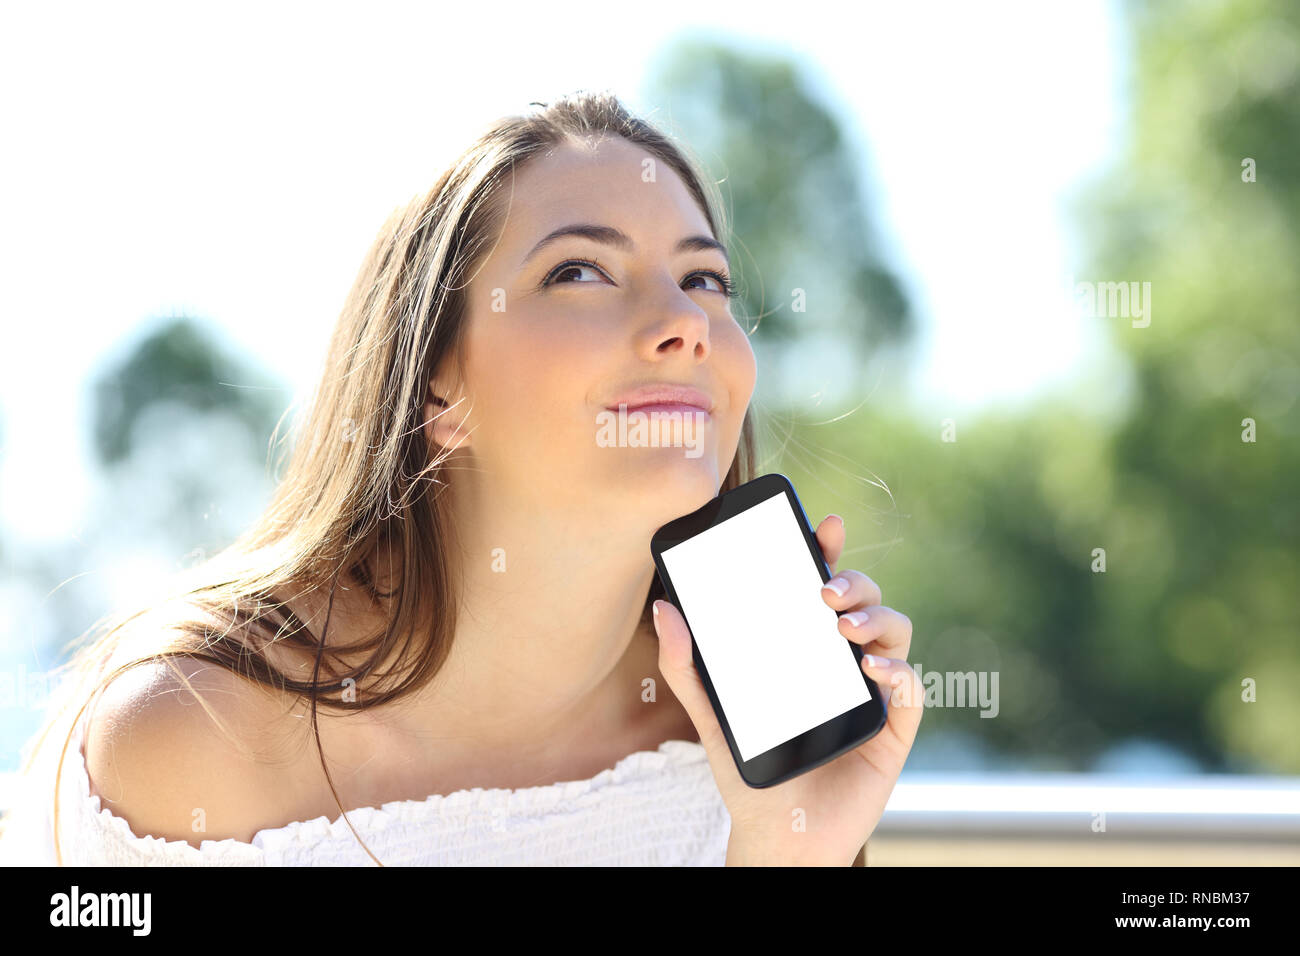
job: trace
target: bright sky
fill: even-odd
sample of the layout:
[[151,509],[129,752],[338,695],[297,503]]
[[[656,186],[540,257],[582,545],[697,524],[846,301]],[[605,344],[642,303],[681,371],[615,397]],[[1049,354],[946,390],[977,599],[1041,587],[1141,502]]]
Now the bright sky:
[[405,4],[7,4],[0,15],[0,122],[6,144],[0,159],[0,388],[5,450],[0,466],[0,520],[10,541],[63,539],[83,526],[89,444],[87,381],[97,363],[127,347],[147,317],[184,311],[217,324],[298,390],[307,389],[362,255],[390,209],[433,182],[441,167],[485,121],[577,88],[612,88],[637,112],[656,108],[640,98],[645,64],[674,36],[714,37],[791,54],[859,140],[878,181],[883,225],[923,319],[922,358],[911,401],[917,408],[955,410],[1026,399],[1103,352],[1095,322],[1073,316],[1058,293],[1073,270],[1064,202],[1070,189],[1120,147],[1125,43],[1109,4],[877,4],[845,22],[843,3],[760,6],[726,0],[705,5],[676,2],[572,8]]

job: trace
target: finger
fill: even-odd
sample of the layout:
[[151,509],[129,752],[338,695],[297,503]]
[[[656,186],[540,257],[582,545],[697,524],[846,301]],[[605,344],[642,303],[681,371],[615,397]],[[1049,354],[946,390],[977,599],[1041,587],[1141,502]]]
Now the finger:
[[659,668],[673,693],[686,711],[700,737],[700,742],[711,755],[720,754],[730,759],[726,741],[693,660],[691,635],[685,621],[677,608],[668,601],[656,600],[653,605],[654,625],[659,638]]
[[843,551],[845,539],[843,518],[833,514],[827,516],[818,526],[815,533],[818,543],[828,567],[834,575],[836,565]]
[[870,578],[861,572],[853,569],[846,569],[835,574],[822,588],[820,593],[828,605],[839,611],[845,611],[864,606],[877,605],[882,602],[882,592],[878,585]]
[[905,758],[914,741],[924,708],[924,689],[919,677],[906,661],[867,655],[863,657],[862,668],[877,684],[887,703],[887,724],[882,733],[889,733],[896,747],[901,748],[895,754],[900,760]]
[[860,608],[839,616],[838,625],[841,634],[855,643],[865,645],[865,650],[877,656],[907,660],[912,634],[912,622],[906,615],[891,608],[881,605],[868,608]]

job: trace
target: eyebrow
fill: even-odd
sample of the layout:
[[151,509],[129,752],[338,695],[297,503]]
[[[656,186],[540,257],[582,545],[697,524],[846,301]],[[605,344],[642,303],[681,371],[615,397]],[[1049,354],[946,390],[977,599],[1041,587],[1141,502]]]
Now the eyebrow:
[[[585,223],[579,223],[561,227],[551,232],[538,242],[519,264],[521,268],[525,265],[546,246],[568,236],[578,236],[625,250],[636,248],[633,240],[625,233],[614,227]],[[730,267],[729,256],[726,247],[715,239],[702,235],[693,235],[680,240],[674,248],[674,253],[711,250],[719,251]]]

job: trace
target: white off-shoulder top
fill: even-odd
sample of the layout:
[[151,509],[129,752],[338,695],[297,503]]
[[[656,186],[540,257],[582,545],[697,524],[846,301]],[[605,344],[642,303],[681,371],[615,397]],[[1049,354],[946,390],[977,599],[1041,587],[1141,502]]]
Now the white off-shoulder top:
[[[347,811],[352,826],[384,865],[596,865],[724,866],[731,822],[701,743],[670,739],[653,751],[634,752],[592,778],[514,790],[477,788]],[[101,866],[175,865],[188,866],[375,866],[341,815],[332,820],[323,816],[257,832],[249,843],[231,839],[201,841],[201,846],[134,834],[126,820],[115,815],[92,793],[82,748],[84,721],[73,734],[63,766],[59,815],[60,846],[64,865]],[[55,865],[52,813],[55,768],[64,737],[57,726],[46,740],[32,773],[19,779],[0,841],[0,865]]]

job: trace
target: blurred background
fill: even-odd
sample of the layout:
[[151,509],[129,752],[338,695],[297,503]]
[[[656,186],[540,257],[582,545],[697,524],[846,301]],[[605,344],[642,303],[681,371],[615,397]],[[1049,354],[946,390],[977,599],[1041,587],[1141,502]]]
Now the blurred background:
[[734,222],[733,262],[758,359],[763,470],[788,474],[814,522],[833,511],[847,521],[846,566],[864,569],[915,623],[911,660],[934,695],[894,799],[869,847],[868,862],[1300,862],[1300,520],[1295,495],[1300,443],[1300,6],[1282,0],[1190,3],[884,4],[760,12],[739,2],[583,11],[509,10],[506,28],[485,33],[474,14],[428,4],[6,5],[0,15],[0,118],[6,137],[0,195],[0,773],[12,771],[47,702],[49,669],[99,616],[141,600],[159,577],[217,552],[259,513],[272,488],[267,446],[277,420],[309,396],[330,330],[370,241],[390,210],[430,184],[483,123],[577,89],[605,89],[686,143],[720,184]]

